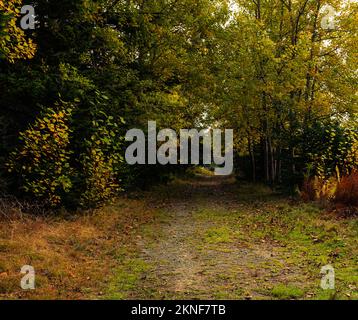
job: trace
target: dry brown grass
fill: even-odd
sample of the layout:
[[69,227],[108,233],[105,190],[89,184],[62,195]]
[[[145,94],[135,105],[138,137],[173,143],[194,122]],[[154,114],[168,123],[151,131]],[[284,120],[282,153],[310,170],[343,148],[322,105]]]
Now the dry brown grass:
[[327,180],[316,177],[311,178],[305,179],[301,188],[300,193],[302,200],[306,202],[314,201],[318,200],[322,202],[326,202],[332,200],[336,191],[337,187],[338,181],[337,179],[333,177]]
[[353,207],[358,208],[358,171],[353,171],[350,175],[343,177],[338,186],[335,196],[335,203],[343,205],[347,207]]
[[[104,291],[115,267],[118,262],[118,256],[122,247],[129,245],[135,236],[140,223],[145,223],[152,219],[152,213],[153,209],[147,208],[144,201],[125,199],[120,199],[116,204],[94,212],[75,216],[70,219],[61,217],[37,217],[11,212],[1,217],[0,224],[0,299],[93,299],[100,298]],[[21,290],[20,281],[23,276],[20,272],[22,265],[30,265],[34,267],[36,272],[36,290],[28,291]]]

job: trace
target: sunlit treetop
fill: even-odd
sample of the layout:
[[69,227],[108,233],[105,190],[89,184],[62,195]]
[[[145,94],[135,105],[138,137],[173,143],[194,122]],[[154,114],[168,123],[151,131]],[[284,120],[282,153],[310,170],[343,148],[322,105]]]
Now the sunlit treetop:
[[18,59],[29,59],[33,58],[36,50],[36,46],[31,39],[27,39],[23,30],[19,27],[17,22],[20,17],[20,13],[22,2],[22,0],[0,0],[0,59],[5,59],[12,63]]

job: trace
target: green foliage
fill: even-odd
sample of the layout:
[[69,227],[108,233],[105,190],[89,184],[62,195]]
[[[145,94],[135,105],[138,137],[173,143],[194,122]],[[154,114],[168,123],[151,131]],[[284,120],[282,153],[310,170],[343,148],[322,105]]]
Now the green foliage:
[[71,203],[78,203],[84,207],[92,207],[111,199],[119,190],[119,180],[122,158],[121,153],[122,137],[119,126],[125,121],[119,118],[117,123],[113,116],[108,116],[103,112],[99,112],[96,119],[92,121],[88,131],[90,138],[83,141],[83,150],[79,152],[73,139],[75,135],[73,124],[73,105],[62,102],[53,109],[48,108],[28,129],[20,134],[21,145],[12,153],[7,165],[9,173],[17,174],[21,188],[30,196],[47,201],[51,206],[56,206]]
[[17,26],[17,19],[19,19],[22,0],[0,0],[0,59],[4,57],[6,59],[13,64],[17,59],[29,59],[33,58],[36,50],[36,46],[31,39],[26,39],[25,34],[23,30]]
[[309,176],[316,175],[324,179],[334,176],[339,177],[348,174],[358,167],[358,127],[355,122],[333,121],[323,123],[317,123],[309,129],[304,135],[301,144],[303,148],[303,152],[307,157],[305,161],[308,170],[307,175]]
[[[81,196],[81,205],[84,207],[94,206],[111,199],[120,189],[118,176],[120,175],[120,165],[123,160],[121,153],[121,144],[122,144],[119,125],[112,116],[107,116],[103,111],[100,115],[102,119],[92,121],[92,134],[90,139],[84,141],[85,147],[85,153],[80,156],[80,162],[83,169],[83,182],[85,186],[85,190]],[[120,119],[123,125],[124,120]]]
[[[36,30],[28,37],[17,25],[21,0],[0,1],[0,52],[5,59],[0,59],[0,137],[0,176],[2,188],[11,192],[24,189],[24,178],[20,172],[5,174],[5,161],[18,145],[19,132],[26,132],[31,125],[42,119],[42,106],[54,106],[60,95],[64,101],[77,101],[69,125],[69,143],[72,190],[60,196],[62,202],[91,207],[112,197],[120,189],[166,181],[177,168],[145,166],[127,166],[121,162],[125,147],[122,139],[128,129],[137,128],[145,130],[148,120],[156,120],[159,128],[174,129],[212,127],[231,128],[235,130],[235,146],[238,169],[254,180],[263,180],[270,185],[287,184],[292,188],[303,181],[304,175],[319,175],[319,179],[328,179],[332,175],[349,173],[357,164],[357,132],[356,57],[354,47],[356,43],[356,4],[342,6],[336,1],[329,1],[340,11],[336,30],[327,31],[320,27],[321,9],[328,1],[295,0],[289,5],[283,0],[266,1],[186,0],[171,1],[41,0],[32,1],[36,9]],[[241,10],[230,12],[229,5],[235,2]],[[23,62],[20,58],[33,58]]]
[[[240,9],[216,40],[216,49],[210,53],[211,68],[216,77],[213,88],[217,100],[210,112],[213,121],[219,121],[224,125],[237,129],[236,146],[237,152],[245,162],[250,161],[251,173],[245,172],[246,176],[263,180],[271,185],[281,183],[292,185],[301,182],[307,164],[319,160],[316,170],[328,175],[334,174],[336,165],[345,170],[352,165],[352,159],[342,160],[345,156],[352,153],[349,149],[351,145],[352,135],[342,128],[333,129],[338,122],[344,123],[357,119],[357,87],[356,58],[353,53],[353,39],[357,40],[356,33],[356,4],[343,5],[337,1],[308,1],[300,0],[287,2],[281,0],[265,1],[236,1]],[[328,31],[321,27],[322,9],[327,4],[333,5],[340,14],[335,19],[336,29]],[[329,129],[330,133],[320,135],[317,123]],[[336,138],[326,136],[332,133],[331,129],[337,134]],[[307,153],[311,154],[316,160],[308,159]],[[319,143],[319,136],[323,139],[323,143]]]
[[48,108],[42,116],[38,118],[30,128],[20,134],[21,146],[15,151],[11,155],[10,161],[8,163],[8,169],[10,173],[14,173],[19,176],[21,188],[28,194],[47,201],[53,206],[59,205],[63,199],[64,194],[70,192],[72,187],[71,178],[71,170],[69,161],[72,152],[69,150],[70,136],[69,120],[72,112],[72,106],[63,102],[52,109]]

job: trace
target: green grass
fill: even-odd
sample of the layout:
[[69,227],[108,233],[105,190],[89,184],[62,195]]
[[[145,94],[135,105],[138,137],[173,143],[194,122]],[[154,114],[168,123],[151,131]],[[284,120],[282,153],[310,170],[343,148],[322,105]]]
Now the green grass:
[[[358,257],[358,243],[357,239],[358,229],[357,219],[338,219],[333,215],[328,215],[317,205],[313,203],[308,204],[297,202],[292,204],[287,199],[279,197],[261,185],[256,192],[254,185],[247,185],[238,188],[238,196],[243,204],[239,209],[235,208],[228,211],[202,207],[195,218],[201,220],[206,219],[215,225],[203,235],[206,242],[221,244],[230,243],[235,239],[232,235],[236,233],[240,234],[239,238],[241,243],[249,245],[262,242],[275,244],[277,255],[283,257],[284,262],[293,268],[298,268],[306,275],[309,280],[302,281],[302,285],[278,285],[272,289],[272,295],[278,298],[303,298],[305,290],[313,292],[312,299],[358,299],[358,293]],[[336,289],[335,293],[320,290],[320,271],[321,267],[328,264],[332,264],[336,270]],[[251,202],[251,194],[259,194],[260,201]],[[275,270],[281,270],[278,265]]]
[[150,269],[150,267],[147,263],[140,259],[126,259],[116,270],[114,276],[111,280],[107,293],[105,298],[111,300],[123,300],[127,298],[129,293],[135,290],[138,285],[141,278],[142,274]]
[[286,285],[281,284],[274,287],[271,292],[273,296],[279,299],[283,300],[294,299],[298,299],[303,297],[304,296],[304,292],[301,288],[290,285],[286,286]]
[[206,231],[204,239],[205,242],[211,244],[225,243],[229,243],[233,241],[232,238],[232,231],[227,227],[221,227],[217,228],[212,228]]

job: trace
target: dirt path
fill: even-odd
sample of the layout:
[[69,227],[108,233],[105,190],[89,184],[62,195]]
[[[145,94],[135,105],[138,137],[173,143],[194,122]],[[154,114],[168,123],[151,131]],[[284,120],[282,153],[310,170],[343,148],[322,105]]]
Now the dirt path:
[[[154,221],[146,225],[137,233],[135,249],[122,255],[123,261],[112,287],[112,292],[121,293],[114,298],[150,299],[321,299],[357,297],[356,259],[357,243],[355,235],[357,226],[353,220],[339,221],[334,217],[327,216],[315,205],[296,202],[273,192],[265,186],[236,183],[234,179],[204,176],[177,182],[165,187],[160,187],[146,195],[146,205],[157,213]],[[338,287],[336,291],[324,291],[320,289],[321,267],[330,263],[337,267],[337,281]]]
[[243,298],[247,299],[265,297],[265,283],[269,284],[298,281],[294,279],[298,274],[302,282],[305,277],[300,274],[294,273],[292,278],[291,269],[285,262],[281,254],[277,256],[278,245],[271,242],[250,240],[244,230],[239,229],[240,224],[238,220],[244,209],[246,215],[251,214],[249,209],[255,209],[249,190],[237,190],[236,185],[232,179],[213,177],[200,177],[194,180],[179,182],[167,189],[162,188],[156,192],[159,197],[155,199],[151,205],[157,206],[160,213],[155,223],[146,228],[138,241],[139,257],[147,266],[136,286],[129,294],[130,298],[181,299]]

